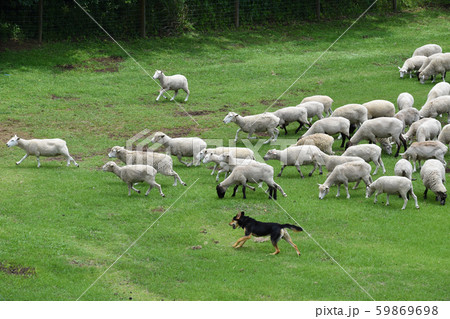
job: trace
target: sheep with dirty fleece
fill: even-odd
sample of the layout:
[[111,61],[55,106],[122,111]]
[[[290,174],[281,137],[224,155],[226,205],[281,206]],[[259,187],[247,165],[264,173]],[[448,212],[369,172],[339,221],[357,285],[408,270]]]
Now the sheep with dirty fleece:
[[427,59],[427,57],[425,56],[414,56],[412,57],[407,59],[404,63],[402,67],[398,67],[400,75],[400,79],[401,77],[403,79],[405,74],[409,74],[410,78],[412,78],[412,72],[414,71],[418,71],[423,64]]
[[415,202],[415,207],[419,210],[419,206],[417,200],[417,196],[414,194],[411,180],[405,177],[401,176],[382,176],[368,186],[366,190],[366,198],[370,198],[374,192],[375,195],[374,203],[377,203],[377,196],[382,193],[386,193],[386,206],[390,205],[389,204],[389,195],[397,194],[403,198],[404,203],[401,209],[404,210],[406,207],[408,201],[408,197],[412,196]]
[[295,144],[291,146],[312,145],[317,146],[321,151],[329,155],[333,155],[334,153],[332,149],[332,146],[334,142],[334,138],[331,136],[327,134],[321,133],[316,133],[305,137],[299,138],[296,144]]
[[442,129],[438,137],[438,141],[439,141],[445,145],[449,144],[450,142],[450,124],[446,124]]
[[427,44],[418,48],[414,51],[412,56],[426,56],[428,57],[434,54],[438,53],[442,53],[442,47],[436,44]]
[[236,132],[234,141],[237,142],[238,138],[238,134],[241,130],[244,132],[248,133],[247,139],[254,139],[257,137],[252,137],[252,134],[256,132],[268,132],[271,137],[263,143],[266,144],[272,141],[276,142],[279,132],[277,128],[280,122],[280,118],[271,113],[264,113],[255,115],[245,116],[244,117],[234,112],[229,112],[223,120],[225,124],[232,122],[236,123],[240,128]]
[[214,159],[220,155],[226,153],[231,155],[236,158],[249,159],[255,159],[254,153],[251,149],[243,147],[218,147],[216,148],[206,148],[201,150],[196,156],[197,160],[201,161],[205,159],[208,154],[213,153],[216,157],[211,157],[207,162],[203,161],[204,164],[211,162],[216,163],[211,174],[212,176],[220,163]]
[[447,114],[448,117],[447,122],[450,123],[450,95],[443,95],[445,96],[440,96],[427,103],[423,106],[419,112],[420,117],[429,117],[436,118],[438,115],[443,114]]
[[374,144],[364,144],[360,145],[355,145],[348,148],[341,156],[354,156],[359,157],[368,163],[371,161],[375,163],[376,167],[373,173],[373,176],[377,174],[379,167],[381,167],[384,175],[386,171],[384,164],[381,157],[382,149],[378,145]]
[[367,115],[368,119],[370,119],[382,117],[393,117],[395,114],[395,106],[392,102],[385,100],[372,100],[374,101],[370,101],[363,104],[362,105],[366,107],[368,112]]
[[157,102],[161,96],[165,97],[164,93],[170,90],[176,91],[174,95],[170,100],[174,100],[177,95],[179,90],[182,89],[187,93],[187,95],[184,101],[188,101],[189,96],[190,92],[188,88],[188,82],[185,76],[178,74],[170,76],[166,76],[161,70],[156,70],[155,75],[154,73],[153,79],[159,79],[161,87],[158,97],[156,99]]
[[450,70],[450,53],[445,53],[440,56],[435,58],[431,60],[429,64],[420,72],[419,77],[420,83],[424,84],[427,79],[433,77],[432,82],[435,82],[437,74],[441,74],[443,82],[445,82],[445,78],[446,72]]
[[423,142],[413,142],[406,152],[401,155],[403,159],[410,160],[414,161],[413,172],[416,172],[416,161],[420,162],[419,163],[419,170],[421,167],[420,161],[430,159],[437,159],[446,166],[446,163],[444,157],[448,150],[447,146],[438,141],[427,141]]
[[322,103],[324,107],[324,112],[329,115],[331,115],[333,111],[332,108],[333,99],[328,96],[324,95],[316,95],[312,96],[306,97],[301,101],[301,104],[307,102],[312,102],[310,101],[318,102]]
[[347,194],[347,198],[351,198],[348,189],[348,182],[357,182],[353,188],[356,189],[362,179],[367,186],[372,183],[372,179],[370,175],[371,169],[370,165],[363,161],[355,161],[346,163],[336,166],[332,173],[328,175],[327,179],[323,184],[319,184],[319,199],[323,199],[329,192],[330,187],[337,184],[337,193],[336,197],[340,197],[340,185],[343,184],[346,190]]
[[279,126],[285,130],[285,135],[287,135],[287,130],[286,128],[290,123],[297,122],[299,123],[299,127],[296,129],[295,134],[301,129],[304,124],[311,126],[311,123],[309,122],[307,117],[308,113],[306,108],[293,106],[291,107],[286,107],[273,112],[272,113],[276,116],[280,118]]
[[414,98],[411,94],[407,92],[402,92],[404,93],[400,93],[397,99],[397,104],[398,108],[400,111],[407,108],[412,108],[414,104]]
[[37,162],[38,163],[37,167],[41,167],[40,160],[40,156],[48,157],[52,157],[56,156],[61,155],[65,156],[67,160],[67,166],[69,166],[71,161],[73,162],[75,166],[79,167],[79,164],[70,156],[68,148],[65,141],[61,139],[34,139],[26,140],[15,135],[5,144],[9,147],[18,146],[26,152],[25,156],[19,161],[15,165],[19,165],[30,155],[36,156]]
[[[153,136],[151,142],[161,144],[166,148],[168,154],[176,156],[180,162],[184,164],[189,167],[193,164],[198,167],[200,161],[193,156],[196,155],[203,149],[207,147],[207,145],[205,141],[197,137],[189,137],[171,138],[166,134],[162,132],[156,132]],[[188,163],[182,160],[182,157],[193,157],[193,162]]]
[[277,190],[279,190],[285,198],[287,196],[281,187],[281,186],[276,183],[273,178],[274,171],[273,167],[264,163],[255,162],[244,165],[236,166],[230,175],[226,179],[216,186],[216,190],[219,198],[224,198],[226,191],[231,185],[235,185],[232,196],[234,196],[239,185],[243,185],[243,198],[246,198],[245,188],[249,188],[255,192],[255,188],[246,183],[256,183],[265,182],[269,188],[269,198],[277,199]]
[[445,175],[445,168],[443,164],[439,161],[434,159],[428,159],[424,164],[422,168],[420,173],[423,183],[425,187],[424,195],[424,199],[427,199],[427,193],[429,189],[436,195],[436,200],[440,202],[441,205],[445,205],[447,194],[446,188],[444,184],[446,180]]
[[159,192],[162,197],[166,197],[165,196],[161,189],[161,186],[155,182],[155,177],[157,172],[156,169],[151,166],[147,165],[127,165],[120,168],[114,161],[109,161],[102,167],[103,171],[112,172],[116,175],[126,183],[128,187],[128,196],[131,196],[131,189],[138,193],[141,191],[133,187],[133,184],[141,182],[146,182],[149,186],[149,188],[145,194],[146,197],[152,188],[154,187],[158,188]]
[[312,158],[314,154],[325,154],[319,150],[316,146],[310,145],[304,145],[302,146],[292,146],[287,148],[283,150],[279,150],[273,149],[268,151],[263,158],[265,161],[272,160],[278,160],[282,162],[282,166],[280,172],[276,177],[281,177],[283,171],[286,166],[295,166],[301,177],[301,178],[305,178],[300,168],[301,165],[310,164],[314,164],[313,170],[307,175],[312,176],[318,165],[319,169],[321,175],[322,173],[322,167],[313,162]]
[[327,117],[329,118],[324,118],[313,123],[311,127],[302,135],[302,138],[318,133],[324,133],[330,135],[332,135],[340,133],[342,136],[342,140],[341,147],[345,146],[345,138],[350,139],[350,122],[348,119],[341,117]]
[[412,167],[411,163],[407,160],[402,158],[398,161],[397,162],[394,167],[394,174],[397,176],[401,176],[406,177],[411,180],[412,180],[413,167]]
[[155,168],[157,171],[159,173],[166,176],[174,176],[174,182],[173,186],[177,186],[177,181],[179,181],[182,185],[186,186],[187,184],[182,181],[180,177],[173,169],[173,162],[172,158],[168,155],[160,153],[154,152],[131,151],[124,148],[120,146],[114,146],[108,154],[108,158],[117,158],[123,162],[128,165],[134,165],[138,164],[149,165]]

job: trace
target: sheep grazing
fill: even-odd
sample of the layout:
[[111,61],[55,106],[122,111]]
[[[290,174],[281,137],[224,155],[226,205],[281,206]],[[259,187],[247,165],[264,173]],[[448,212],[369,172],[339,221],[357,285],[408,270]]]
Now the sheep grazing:
[[321,102],[313,101],[308,101],[310,102],[305,102],[297,105],[296,107],[302,107],[306,109],[307,111],[307,116],[310,120],[311,123],[313,117],[317,115],[318,119],[322,119],[323,118],[324,106]]
[[397,99],[397,104],[398,108],[400,111],[407,108],[412,108],[414,103],[414,98],[411,94],[407,92],[400,93]]
[[447,122],[450,123],[450,95],[443,95],[445,96],[440,96],[425,104],[421,109],[419,113],[421,118],[422,117],[429,117],[436,118],[438,115],[443,114],[447,114],[448,117]]
[[391,117],[380,117],[373,119],[369,120],[363,123],[347,144],[346,147],[347,148],[358,143],[363,140],[368,140],[373,143],[376,143],[376,138],[384,138],[391,137],[397,145],[397,151],[394,157],[397,157],[402,143],[405,151],[407,148],[406,142],[402,135],[403,127],[403,122],[395,118]]
[[382,168],[383,174],[386,172],[384,164],[381,157],[382,149],[378,145],[374,144],[364,144],[360,145],[355,145],[348,148],[341,156],[355,156],[359,157],[368,163],[371,161],[375,162],[376,167],[372,175],[377,175],[377,173],[380,166]]
[[332,108],[333,99],[328,96],[324,95],[313,95],[315,96],[310,96],[303,99],[301,102],[302,103],[314,101],[322,103],[324,106],[324,110],[326,114],[331,115],[333,111]]
[[412,196],[415,202],[415,207],[419,210],[419,206],[417,200],[417,196],[414,194],[411,180],[405,177],[401,176],[382,176],[368,186],[366,190],[366,198],[369,198],[374,192],[375,195],[374,203],[377,203],[377,196],[382,193],[387,193],[386,206],[389,205],[389,194],[397,194],[403,198],[404,202],[402,209],[403,210],[405,209],[407,204],[409,195]]
[[433,158],[438,160],[445,165],[447,164],[444,159],[444,155],[449,151],[447,146],[438,141],[426,141],[424,142],[415,142],[411,144],[411,145],[405,153],[401,154],[402,158],[405,159],[414,161],[413,172],[416,172],[416,161],[419,161],[419,170],[421,166],[420,161],[422,160],[431,159]]
[[187,95],[184,101],[188,101],[189,96],[190,92],[188,88],[188,82],[185,76],[179,74],[170,76],[165,76],[163,72],[157,69],[152,79],[159,79],[161,87],[158,97],[156,99],[157,102],[161,96],[165,97],[164,93],[169,90],[175,91],[174,96],[170,100],[174,100],[178,93],[178,89],[183,89],[187,94]]
[[393,117],[395,114],[395,105],[389,101],[385,100],[374,100],[363,104],[367,109],[368,113],[367,114],[368,119],[371,119],[381,117]]
[[149,188],[145,194],[146,197],[152,188],[154,187],[158,188],[161,196],[165,197],[161,189],[161,186],[155,182],[155,177],[157,172],[156,169],[151,166],[147,165],[127,165],[120,168],[114,161],[109,161],[102,167],[103,171],[113,172],[128,185],[128,196],[131,196],[131,189],[140,194],[140,191],[132,186],[134,183],[145,182],[149,185]]
[[402,67],[398,67],[400,74],[400,78],[403,78],[405,74],[409,74],[410,78],[412,78],[412,72],[415,71],[419,70],[420,68],[427,59],[427,57],[425,56],[414,56],[412,57],[407,59],[404,63]]
[[442,51],[442,49],[439,45],[435,44],[427,44],[418,48],[414,51],[412,56],[424,56],[428,57],[434,54],[443,52]]
[[69,167],[71,160],[77,168],[80,165],[70,156],[68,148],[65,141],[61,139],[36,139],[26,140],[15,135],[5,144],[9,147],[18,146],[26,152],[25,156],[19,161],[15,163],[18,165],[30,155],[35,155],[38,163],[37,167],[41,167],[40,160],[40,156],[48,157],[52,157],[56,156],[61,155],[65,156],[67,160],[67,165]]
[[436,76],[440,73],[442,77],[443,82],[445,82],[445,78],[446,72],[450,70],[450,53],[446,53],[431,60],[429,64],[420,72],[419,77],[420,83],[424,84],[426,80],[432,77],[434,77],[433,82],[435,81]]
[[306,108],[298,107],[294,106],[292,107],[286,107],[273,112],[274,115],[280,118],[279,126],[285,130],[285,135],[287,135],[287,130],[286,128],[290,123],[297,122],[301,125],[296,129],[295,134],[299,131],[304,124],[311,125],[307,117],[308,113]]
[[341,132],[342,138],[342,142],[341,147],[345,146],[345,138],[349,139],[350,134],[349,129],[350,131],[350,122],[348,119],[341,117],[330,117],[328,118],[324,118],[319,120],[312,124],[310,128],[303,134],[302,138],[318,133],[324,133],[329,135],[333,135]]
[[420,119],[420,115],[418,110],[415,108],[410,107],[412,108],[407,108],[400,111],[393,116],[403,122],[403,129],[407,126],[409,126]]
[[356,189],[362,179],[367,186],[372,183],[372,179],[370,175],[371,169],[370,165],[363,161],[355,161],[346,163],[336,166],[332,173],[328,175],[327,179],[323,184],[319,184],[319,199],[323,199],[329,192],[329,188],[334,185],[337,185],[337,193],[336,197],[340,197],[340,185],[343,183],[347,193],[347,198],[351,198],[348,189],[348,182],[357,182],[353,188]]
[[408,141],[412,141],[416,136],[417,130],[419,127],[419,126],[428,121],[432,121],[434,119],[428,118],[423,118],[411,124],[410,128],[409,129],[404,136],[405,140]]
[[316,164],[312,159],[315,154],[324,154],[316,146],[310,145],[304,145],[302,146],[292,146],[280,151],[273,149],[268,151],[263,158],[265,161],[272,160],[278,160],[282,162],[282,166],[280,172],[277,177],[281,176],[283,171],[286,166],[295,166],[301,177],[301,178],[305,178],[301,171],[300,166],[306,164],[314,164],[313,170],[309,174],[311,177],[318,165],[319,167],[320,174],[322,174],[322,170],[321,165]]
[[332,150],[332,146],[334,142],[334,138],[331,136],[327,134],[321,133],[317,133],[305,137],[299,138],[296,144],[291,146],[312,145],[317,146],[321,151],[329,155],[333,155],[334,153]]
[[409,161],[405,159],[400,159],[395,165],[394,169],[394,173],[396,176],[400,176],[407,177],[408,179],[412,180],[413,167]]
[[263,143],[266,144],[272,141],[276,141],[280,130],[276,129],[280,122],[280,118],[271,113],[265,113],[243,117],[234,112],[229,112],[223,121],[226,125],[231,122],[235,122],[240,128],[236,131],[235,142],[237,142],[238,134],[241,130],[248,133],[247,139],[257,138],[251,135],[256,132],[268,132],[271,137]]
[[182,181],[180,177],[173,169],[173,163],[172,158],[168,155],[160,153],[154,152],[149,152],[133,151],[127,150],[123,147],[119,146],[114,146],[111,150],[108,155],[109,158],[117,158],[123,162],[128,165],[135,165],[140,164],[149,165],[155,168],[157,171],[159,173],[166,176],[174,176],[174,182],[173,186],[177,186],[177,181],[179,181],[182,185],[186,186],[187,184]]
[[313,162],[318,165],[322,166],[326,166],[328,173],[328,174],[332,172],[334,170],[336,166],[344,163],[358,161],[364,161],[362,158],[354,156],[345,156],[329,155],[322,153],[318,154],[313,154],[312,157]]
[[446,82],[439,82],[430,90],[427,96],[426,104],[432,100],[440,96],[449,95],[450,95],[450,84]]
[[[366,107],[360,104],[349,104],[336,108],[330,117],[342,117],[348,119],[352,125],[360,126],[361,124],[367,120],[368,120],[368,111]],[[352,133],[351,129],[349,133]]]
[[[160,132],[156,132],[153,137],[151,141],[153,143],[158,143],[163,145],[167,150],[168,154],[176,156],[180,162],[184,164],[189,167],[193,164],[197,166],[199,165],[199,161],[194,156],[207,146],[206,142],[201,139],[196,137],[178,138],[171,138],[164,133]],[[194,157],[193,162],[189,163],[182,160],[182,157]]]
[[438,141],[439,141],[445,145],[449,144],[450,142],[450,124],[447,124],[447,125],[443,127],[441,132],[440,133],[438,137]]
[[247,187],[254,191],[256,189],[246,183],[256,183],[265,182],[269,188],[269,198],[277,199],[277,190],[279,190],[285,198],[287,196],[281,187],[281,186],[274,182],[273,175],[274,171],[273,167],[264,163],[252,162],[251,164],[236,166],[230,175],[226,179],[216,186],[216,190],[219,198],[224,198],[227,189],[232,185],[236,185],[232,196],[234,196],[239,185],[243,185],[243,197],[245,200],[246,196],[245,191]]
[[441,130],[441,125],[439,121],[434,119],[429,120],[423,123],[417,128],[416,136],[417,142],[421,142],[438,139],[437,138]]
[[447,195],[446,193],[447,191],[444,185],[445,181],[445,168],[443,164],[437,160],[429,159],[424,164],[422,168],[420,173],[423,183],[425,187],[424,195],[424,199],[428,198],[427,197],[427,193],[429,189],[436,194],[436,200],[439,201],[441,205],[445,205]]

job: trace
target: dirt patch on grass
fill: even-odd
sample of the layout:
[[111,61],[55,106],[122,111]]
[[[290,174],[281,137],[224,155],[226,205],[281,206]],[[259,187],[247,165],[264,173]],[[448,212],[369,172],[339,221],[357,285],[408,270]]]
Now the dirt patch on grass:
[[68,71],[76,69],[83,69],[95,72],[101,72],[99,73],[110,72],[108,73],[114,72],[118,72],[120,63],[124,61],[124,58],[119,56],[111,56],[107,57],[98,57],[85,60],[78,64],[72,64],[56,65],[55,67],[61,71]]
[[11,50],[11,51],[15,51],[30,50],[40,46],[40,45],[38,41],[29,40],[25,41],[13,40],[8,40],[4,41],[0,41],[0,51]]
[[[15,119],[8,119],[8,120],[1,122],[0,123],[0,141],[6,143],[14,134],[18,134],[19,133],[22,126],[19,125],[20,121]],[[24,136],[22,137],[26,138],[28,137]]]
[[52,94],[51,97],[52,100],[57,100],[62,99],[67,101],[72,100],[77,100],[81,99],[77,97],[63,96],[59,96]]
[[0,271],[4,272],[4,273],[12,275],[31,276],[36,275],[36,271],[34,267],[26,267],[19,265],[10,264],[6,262],[0,262]]
[[283,102],[279,100],[261,100],[260,103],[267,106],[274,104],[272,105],[276,106],[283,106],[287,105]]
[[198,116],[207,115],[213,113],[217,112],[216,111],[210,110],[199,110],[197,111],[187,111],[188,114],[186,114],[186,112],[182,111],[178,111],[174,112],[174,116],[178,117],[182,117],[190,115],[193,116]]

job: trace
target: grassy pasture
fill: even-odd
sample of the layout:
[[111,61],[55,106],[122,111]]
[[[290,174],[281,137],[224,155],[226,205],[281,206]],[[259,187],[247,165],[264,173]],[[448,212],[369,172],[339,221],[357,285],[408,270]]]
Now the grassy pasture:
[[[76,300],[146,230],[139,240],[80,300],[369,300],[368,296],[328,257],[312,237],[376,300],[449,300],[449,283],[448,206],[439,206],[432,194],[425,202],[419,173],[415,173],[414,189],[419,198],[420,211],[409,201],[406,211],[400,211],[403,201],[391,195],[391,206],[384,206],[386,195],[380,195],[378,205],[365,198],[364,186],[351,191],[351,199],[335,198],[336,187],[320,202],[316,183],[322,183],[326,177],[316,174],[301,180],[295,168],[288,167],[277,181],[289,196],[280,198],[277,203],[268,199],[261,189],[231,198],[231,189],[222,201],[217,198],[214,179],[204,166],[187,168],[174,159],[175,169],[189,186],[172,187],[173,178],[157,176],[167,198],[152,190],[149,197],[134,193],[128,198],[126,186],[115,176],[100,169],[107,160],[108,149],[115,145],[124,145],[127,140],[144,129],[164,131],[172,136],[199,136],[206,139],[222,139],[226,146],[238,128],[233,124],[226,125],[221,121],[229,110],[250,115],[265,111],[352,22],[329,22],[206,34],[190,34],[171,38],[123,41],[123,45],[151,76],[155,69],[164,69],[166,74],[183,73],[188,77],[191,93],[190,101],[183,103],[184,91],[177,99],[199,124],[194,123],[177,104],[167,101],[155,102],[158,86],[114,42],[100,41],[50,43],[28,50],[0,52],[0,139],[5,144],[14,133],[26,138],[63,137],[80,166],[66,168],[63,160],[41,159],[42,165],[39,170],[33,157],[16,166],[24,151],[0,147],[0,300]],[[420,85],[416,79],[399,79],[397,69],[416,47],[428,43],[439,43],[448,53],[449,12],[426,10],[393,15],[364,17],[344,35],[271,109],[298,104],[303,97],[316,94],[331,95],[335,107],[377,99],[395,101],[400,92],[410,92],[415,97],[415,106],[421,108],[433,84]],[[227,224],[239,209],[260,220],[299,224],[309,233],[290,233],[303,254],[299,259],[288,243],[280,242],[281,255],[269,256],[273,249],[270,243],[247,242],[240,250],[230,248],[243,230],[233,230]],[[388,174],[392,175],[396,159],[384,153],[383,158]],[[280,139],[296,139],[294,124],[288,127],[289,134],[280,133]],[[280,168],[279,162],[271,161],[277,174]],[[261,157],[272,146],[260,148]],[[342,154],[337,140],[333,150]],[[312,167],[302,169],[305,175]]]

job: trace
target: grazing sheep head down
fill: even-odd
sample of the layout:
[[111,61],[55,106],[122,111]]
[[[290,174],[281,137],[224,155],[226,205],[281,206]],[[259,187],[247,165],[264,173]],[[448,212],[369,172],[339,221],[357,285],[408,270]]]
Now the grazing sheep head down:
[[18,145],[18,140],[20,140],[20,137],[16,136],[18,135],[13,135],[15,136],[11,138],[6,144],[8,147],[12,147]]
[[375,188],[372,188],[371,185],[368,185],[366,188],[366,198],[370,198],[375,191]]
[[329,192],[329,187],[327,186],[321,185],[323,184],[318,184],[319,188],[319,199],[323,199]]
[[443,192],[437,192],[437,194],[436,198],[440,203],[440,205],[445,205],[446,200],[447,196],[447,194]]
[[163,73],[161,70],[156,70],[154,76],[153,74],[153,79],[159,79]]
[[226,189],[219,185],[217,185],[216,188],[217,193],[219,198],[222,198],[220,199],[224,198],[226,191]]
[[398,67],[400,74],[400,78],[403,78],[404,76],[407,72],[405,69]]
[[236,118],[238,115],[237,113],[233,112],[229,112],[225,118],[224,118],[223,122],[226,124],[231,123],[229,122],[234,122]]

